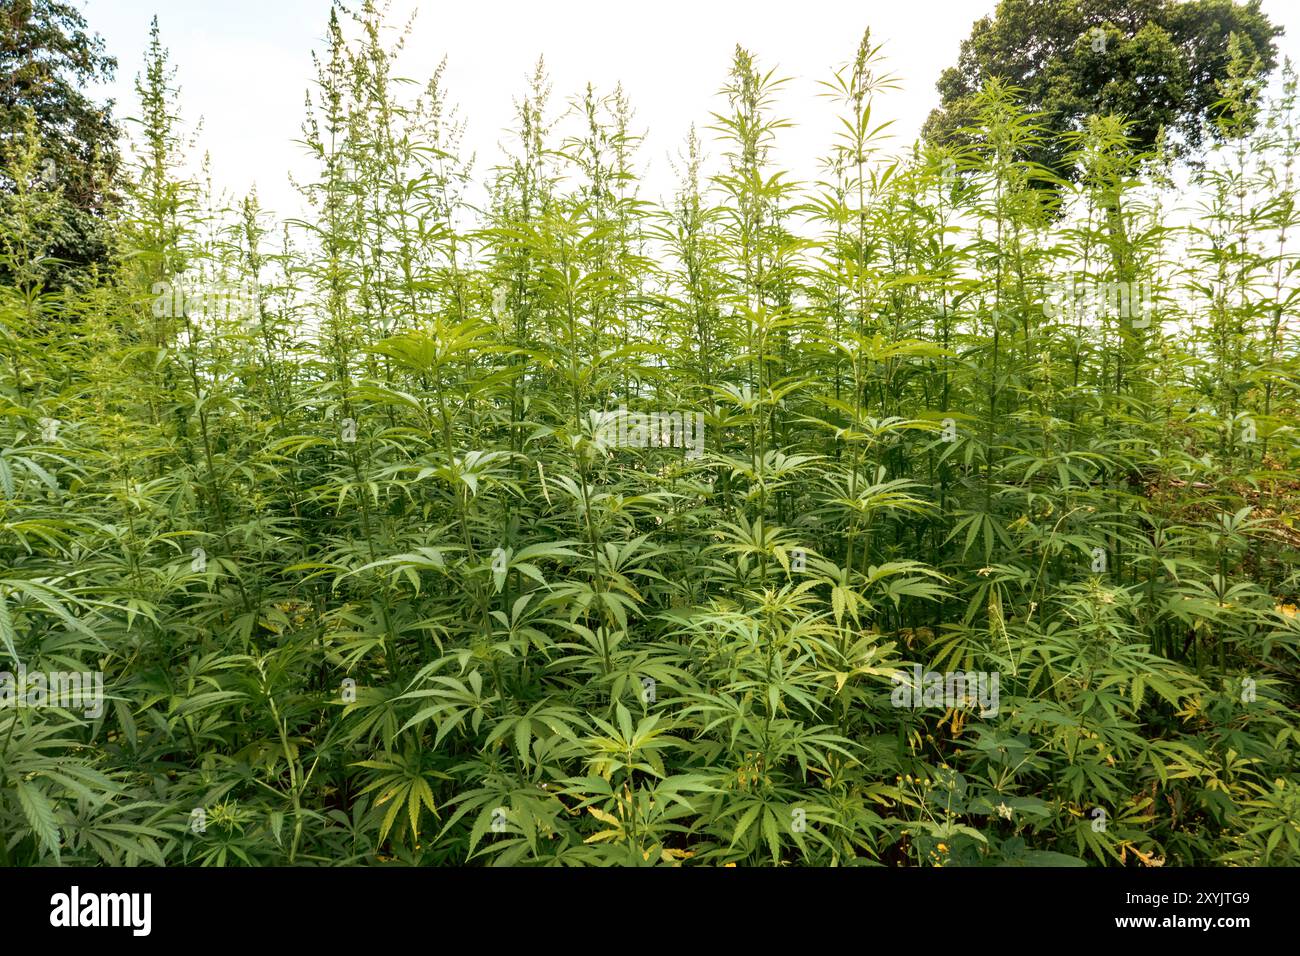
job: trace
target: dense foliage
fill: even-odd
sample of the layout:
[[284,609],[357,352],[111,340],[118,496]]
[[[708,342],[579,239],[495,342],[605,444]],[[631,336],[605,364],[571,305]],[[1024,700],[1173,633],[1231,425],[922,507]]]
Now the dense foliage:
[[[29,122],[34,123],[42,143],[39,173],[27,186],[30,191],[43,194],[52,208],[42,225],[50,234],[46,250],[51,260],[44,272],[45,285],[52,290],[69,283],[84,285],[97,280],[97,269],[111,258],[110,212],[118,197],[113,189],[119,168],[118,129],[112,117],[112,103],[96,104],[84,90],[86,84],[111,80],[117,61],[104,52],[102,39],[87,30],[85,19],[76,8],[59,0],[0,0],[0,141],[10,143]],[[0,178],[0,216],[8,215],[15,200],[12,179]],[[0,264],[0,282],[12,284],[15,278]]]
[[[1282,32],[1261,10],[1259,0],[1000,0],[994,14],[978,20],[961,46],[958,64],[943,71],[937,85],[942,105],[931,113],[924,132],[933,141],[962,140],[977,120],[977,94],[991,78],[1018,88],[1046,131],[1057,133],[1082,130],[1091,113],[1125,114],[1130,142],[1138,149],[1164,148],[1181,150],[1193,159],[1207,134],[1214,139],[1220,131],[1212,119],[1235,62],[1247,65],[1253,78],[1265,77],[1277,66],[1275,38]],[[1076,171],[1068,137],[1048,135],[1032,145],[1031,158],[1067,178]]]
[[[818,183],[796,183],[770,160],[784,125],[778,76],[737,48],[707,135],[689,135],[672,200],[650,203],[638,187],[638,131],[627,97],[588,90],[558,110],[540,63],[519,103],[508,156],[476,178],[439,70],[416,96],[393,73],[397,47],[369,4],[332,15],[301,139],[316,163],[305,218],[276,223],[252,197],[230,205],[187,176],[170,69],[157,34],[140,83],[139,117],[111,268],[98,286],[51,288],[47,192],[29,188],[44,155],[35,123],[7,149],[4,174],[15,196],[0,232],[0,490],[0,654],[34,672],[103,671],[104,705],[0,708],[0,863],[170,864],[1099,865],[1299,863],[1297,476],[1297,135],[1293,76],[1256,122],[1250,72],[1221,87],[1216,148],[1189,184],[1164,155],[1135,153],[1119,118],[1093,117],[1075,134],[1054,133],[996,82],[977,94],[972,145],[885,152],[872,103],[889,86],[869,37],[826,83],[842,122]],[[913,669],[995,676],[994,701],[922,695]],[[1059,137],[1074,174],[1063,179],[1023,157],[1046,137]],[[675,427],[645,442],[634,412]]]

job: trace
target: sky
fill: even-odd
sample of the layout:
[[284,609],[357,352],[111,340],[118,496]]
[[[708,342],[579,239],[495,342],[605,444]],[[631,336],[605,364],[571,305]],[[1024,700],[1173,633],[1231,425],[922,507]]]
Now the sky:
[[[392,0],[390,23],[400,25],[416,14],[398,72],[423,86],[444,55],[448,58],[446,89],[469,123],[463,145],[476,154],[478,178],[497,162],[516,99],[539,55],[545,56],[553,84],[553,104],[560,105],[593,83],[599,93],[622,83],[646,137],[641,153],[647,199],[671,193],[674,181],[668,158],[677,154],[692,122],[703,128],[722,103],[718,95],[737,42],[756,53],[760,64],[791,80],[779,100],[779,113],[798,122],[782,135],[778,159],[800,178],[811,179],[834,134],[834,107],[820,96],[819,82],[854,55],[863,30],[869,27],[900,87],[879,97],[878,119],[894,121],[892,147],[906,149],[937,102],[934,84],[943,68],[953,65],[974,21],[994,10],[995,0],[667,0],[637,4],[595,0]],[[181,115],[189,127],[202,120],[197,149],[210,153],[214,185],[240,197],[255,185],[264,206],[286,216],[301,210],[288,173],[310,176],[311,168],[297,142],[312,74],[311,52],[321,48],[329,11],[329,0],[75,0],[120,63],[116,81],[101,92],[116,99],[115,116],[135,114],[134,78],[141,69],[151,19],[157,12],[163,41],[179,74]],[[1263,10],[1287,31],[1278,44],[1281,53],[1300,61],[1300,1],[1264,0]]]

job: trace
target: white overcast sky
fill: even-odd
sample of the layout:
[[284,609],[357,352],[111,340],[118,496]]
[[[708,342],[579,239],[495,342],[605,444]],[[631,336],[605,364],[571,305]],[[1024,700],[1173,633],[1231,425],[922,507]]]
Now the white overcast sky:
[[[996,0],[664,0],[626,4],[611,0],[391,0],[392,24],[403,25],[413,9],[419,10],[398,72],[423,84],[444,54],[448,57],[447,89],[469,122],[465,145],[477,153],[477,178],[498,160],[502,131],[512,120],[512,103],[539,54],[545,55],[553,82],[553,105],[561,105],[591,82],[602,92],[621,81],[647,134],[641,157],[649,199],[671,191],[673,181],[666,159],[678,150],[691,122],[705,127],[737,41],[789,79],[779,110],[798,125],[782,134],[782,159],[801,179],[813,176],[833,134],[832,106],[818,97],[818,82],[853,55],[862,30],[870,26],[902,88],[882,95],[879,118],[895,120],[893,146],[909,145],[937,98],[934,85],[941,70],[955,62],[960,44],[975,20],[993,10]],[[211,153],[214,184],[241,196],[255,183],[265,205],[284,215],[299,211],[286,171],[311,174],[296,143],[312,73],[310,53],[322,46],[329,0],[79,0],[91,28],[101,34],[119,62],[118,80],[106,92],[116,98],[119,118],[136,112],[132,83],[142,63],[151,16],[158,13],[163,39],[178,70],[182,115],[190,126],[202,117],[201,149]],[[1300,1],[1264,0],[1265,12],[1286,29],[1279,52],[1300,61]]]

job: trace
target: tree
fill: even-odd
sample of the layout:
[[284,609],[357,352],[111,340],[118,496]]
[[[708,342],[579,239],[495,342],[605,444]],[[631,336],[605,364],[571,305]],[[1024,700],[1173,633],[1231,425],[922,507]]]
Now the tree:
[[[1133,147],[1140,152],[1154,146],[1164,129],[1166,144],[1176,155],[1193,156],[1207,135],[1220,135],[1213,122],[1236,51],[1257,77],[1267,76],[1277,62],[1273,38],[1282,32],[1260,9],[1259,0],[1189,0],[1001,0],[993,16],[978,20],[962,46],[957,65],[944,70],[937,85],[943,104],[928,117],[923,133],[930,142],[960,141],[973,118],[976,93],[992,78],[1022,91],[1026,106],[1043,114],[1042,122],[1057,135],[1085,129],[1090,114],[1118,114],[1126,118]],[[1033,158],[1058,174],[1074,177],[1067,160],[1069,136],[1046,136]]]
[[[105,215],[117,200],[113,188],[118,168],[117,129],[111,115],[112,101],[97,105],[83,91],[87,84],[111,80],[117,61],[105,53],[102,37],[88,32],[85,19],[74,6],[54,0],[0,0],[0,151],[9,154],[23,147],[28,116],[34,116],[41,155],[36,181],[28,185],[35,190],[60,193],[52,219],[48,254],[55,262],[46,279],[49,288],[85,281],[91,265],[105,261],[109,253]],[[11,205],[19,189],[9,176],[0,176],[0,211]],[[8,282],[13,278],[0,269],[0,281]]]

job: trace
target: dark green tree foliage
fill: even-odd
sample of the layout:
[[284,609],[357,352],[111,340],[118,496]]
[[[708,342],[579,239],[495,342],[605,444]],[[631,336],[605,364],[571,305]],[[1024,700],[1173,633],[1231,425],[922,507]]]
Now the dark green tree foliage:
[[1257,0],[1001,0],[993,16],[980,19],[962,44],[958,64],[945,70],[937,83],[942,105],[929,116],[923,132],[932,143],[968,137],[977,92],[993,78],[1017,90],[1051,134],[1035,148],[1032,158],[1060,174],[1070,175],[1067,141],[1058,134],[1081,130],[1090,114],[1124,115],[1139,150],[1152,149],[1163,129],[1170,148],[1192,152],[1217,131],[1212,121],[1235,55],[1228,38],[1235,36],[1240,46],[1236,52],[1255,77],[1267,75],[1276,65],[1275,37],[1282,33],[1261,10]]
[[[111,80],[117,61],[105,53],[101,37],[88,31],[84,17],[73,5],[55,0],[0,0],[0,150],[10,149],[22,138],[27,113],[33,115],[42,146],[33,189],[59,193],[47,227],[51,234],[47,254],[61,263],[49,276],[49,286],[55,289],[70,281],[86,282],[92,265],[103,264],[111,253],[105,218],[115,201],[114,184],[119,162],[118,131],[111,115],[112,102],[97,104],[86,95],[86,85]],[[15,189],[13,180],[0,176],[0,211],[10,207]]]

